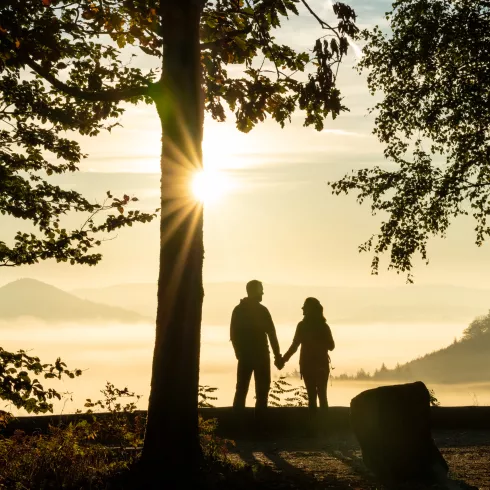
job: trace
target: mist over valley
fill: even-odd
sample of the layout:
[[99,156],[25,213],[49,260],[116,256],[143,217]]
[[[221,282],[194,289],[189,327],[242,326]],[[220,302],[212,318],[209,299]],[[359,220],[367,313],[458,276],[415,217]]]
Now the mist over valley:
[[[285,352],[293,338],[302,303],[308,295],[318,297],[325,306],[325,313],[338,347],[332,352],[333,378],[329,387],[329,399],[332,405],[348,405],[351,398],[364,389],[378,385],[422,379],[434,390],[443,405],[457,405],[490,404],[490,367],[484,361],[486,355],[475,356],[474,350],[463,344],[454,342],[473,319],[486,311],[487,291],[483,290],[440,286],[404,288],[321,288],[298,286],[265,285],[264,301],[274,318],[281,351]],[[38,281],[20,280],[0,288],[0,329],[3,347],[8,350],[24,349],[48,362],[60,356],[69,366],[84,369],[81,378],[57,383],[58,389],[73,394],[56,405],[56,410],[71,412],[82,406],[85,398],[97,399],[106,381],[129,388],[142,396],[140,407],[145,408],[149,391],[151,363],[154,344],[154,325],[151,319],[157,288],[150,284],[128,284],[106,288],[67,292]],[[203,320],[200,383],[218,387],[216,405],[229,406],[232,400],[235,380],[236,362],[229,339],[229,317],[234,306],[244,294],[242,284],[206,284]],[[384,364],[390,375],[373,379],[339,380],[340,375],[355,377],[361,369],[372,374]],[[298,358],[296,354],[281,372],[273,368],[273,378],[292,373],[298,368]],[[412,370],[409,376],[399,370],[398,380],[392,369],[409,362]],[[448,347],[439,357],[441,361],[425,354]],[[288,381],[295,385],[302,384],[299,378],[289,377]],[[250,391],[247,403],[253,405],[253,390]]]

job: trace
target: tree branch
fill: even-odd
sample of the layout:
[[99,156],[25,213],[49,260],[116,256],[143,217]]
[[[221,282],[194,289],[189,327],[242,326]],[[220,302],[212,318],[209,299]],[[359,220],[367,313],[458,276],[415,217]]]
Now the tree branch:
[[490,186],[490,182],[470,183],[466,181],[464,181],[468,184],[466,186],[462,186],[457,190],[462,190],[462,191],[470,189],[486,187]]
[[211,42],[201,43],[200,46],[201,51],[207,49],[212,49],[220,47],[224,43],[230,42],[234,40],[237,36],[245,34],[246,35],[251,32],[251,26],[244,29],[236,30],[230,32],[224,37]]
[[320,18],[313,10],[306,1],[307,0],[301,0],[301,1],[310,13],[319,23],[322,28],[334,31],[336,30],[333,28],[327,23]]
[[44,68],[33,60],[28,55],[24,59],[27,65],[36,73],[43,78],[58,90],[70,96],[76,97],[84,100],[96,102],[98,101],[115,102],[135,97],[148,95],[155,83],[151,83],[145,86],[140,86],[123,89],[110,89],[93,92],[83,90],[73,86],[68,85],[61,81],[51,74],[49,70]]
[[0,267],[14,267],[19,264],[15,264],[15,263],[8,261],[10,260],[4,260],[4,261],[0,263]]

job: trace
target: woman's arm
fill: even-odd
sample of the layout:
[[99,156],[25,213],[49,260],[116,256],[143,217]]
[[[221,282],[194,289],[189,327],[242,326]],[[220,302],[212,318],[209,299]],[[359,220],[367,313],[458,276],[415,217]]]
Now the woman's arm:
[[302,339],[301,331],[302,331],[301,325],[301,321],[297,326],[294,338],[292,343],[290,347],[286,353],[284,355],[282,359],[284,363],[288,361],[294,354],[298,349],[301,343]]
[[331,351],[335,349],[335,344],[331,330],[328,324],[326,324],[327,334],[327,340],[326,338],[327,344],[327,350]]

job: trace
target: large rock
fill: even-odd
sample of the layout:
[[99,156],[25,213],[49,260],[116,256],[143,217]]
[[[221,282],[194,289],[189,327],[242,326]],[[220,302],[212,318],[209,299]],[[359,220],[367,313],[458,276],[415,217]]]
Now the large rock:
[[448,470],[447,464],[433,441],[431,434],[430,407],[430,394],[423,382],[381,387],[362,392],[351,400],[351,423],[362,450],[364,464],[383,480],[425,479],[427,478],[439,480],[446,478]]

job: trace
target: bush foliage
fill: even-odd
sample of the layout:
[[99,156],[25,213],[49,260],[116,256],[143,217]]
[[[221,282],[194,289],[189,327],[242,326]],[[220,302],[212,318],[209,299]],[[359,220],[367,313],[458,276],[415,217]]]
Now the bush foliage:
[[[72,379],[82,374],[81,369],[69,370],[64,362],[58,357],[54,363],[42,363],[38,357],[29,356],[25,351],[9,352],[0,347],[0,400],[5,401],[18,409],[23,409],[30,413],[44,413],[53,411],[52,400],[61,399],[62,395],[56,390],[52,388],[44,388],[38,378],[61,380],[64,376]],[[8,422],[11,416],[8,412],[0,410],[0,427]]]
[[[37,432],[30,434],[17,430],[12,437],[0,437],[0,489],[100,489],[125,488],[128,473],[138,461],[143,440],[146,418],[144,413],[137,411],[137,402],[141,397],[125,388],[120,390],[108,382],[101,392],[104,398],[94,401],[87,399],[85,405],[85,412],[78,411],[79,419],[66,425],[50,426],[47,433]],[[234,468],[228,458],[228,448],[234,442],[218,438],[215,434],[217,424],[216,420],[205,420],[200,417],[199,424],[201,445],[207,462],[214,464],[219,463],[229,470]],[[211,401],[217,399],[212,395],[217,389],[208,386],[201,386],[199,406],[212,407]]]
[[274,380],[273,379],[269,396],[270,399],[269,404],[275,407],[304,407],[308,406],[308,398],[305,386],[304,385],[294,386],[286,380],[288,376],[281,376],[278,380]]

